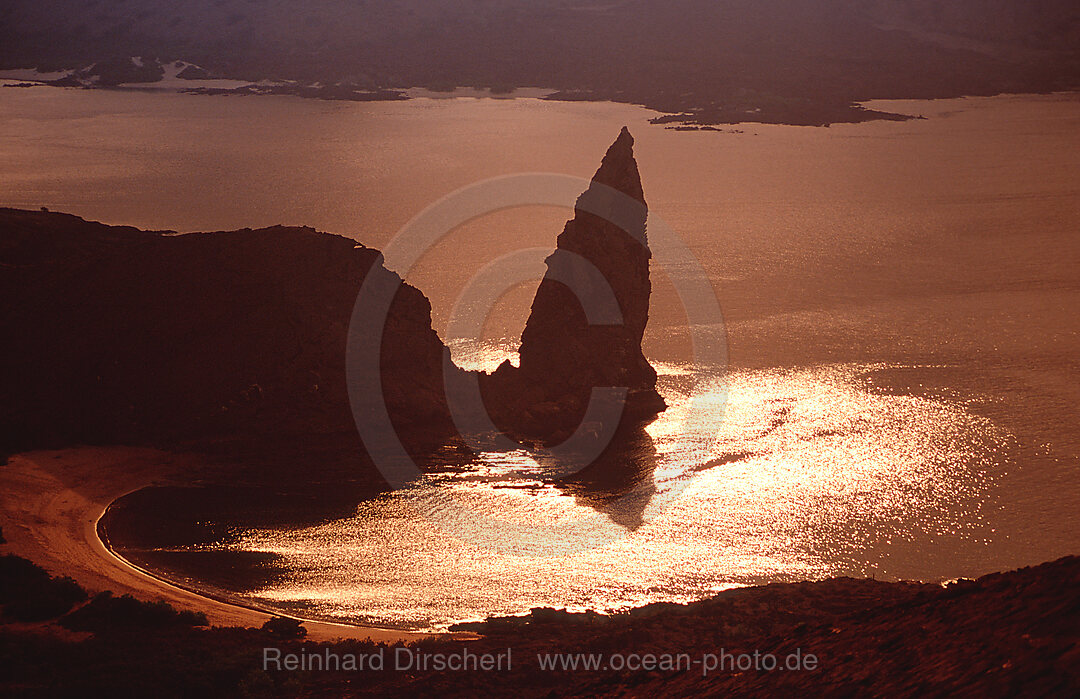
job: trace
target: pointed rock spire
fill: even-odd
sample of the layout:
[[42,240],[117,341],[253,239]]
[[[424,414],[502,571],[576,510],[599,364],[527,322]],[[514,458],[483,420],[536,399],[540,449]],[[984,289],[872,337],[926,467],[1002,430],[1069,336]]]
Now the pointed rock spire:
[[569,434],[583,417],[592,388],[619,387],[628,389],[623,418],[646,422],[666,407],[656,390],[656,373],[642,353],[641,344],[648,317],[651,288],[649,273],[650,252],[646,237],[647,208],[633,151],[634,139],[625,126],[606,154],[586,192],[577,201],[575,213],[558,238],[557,249],[546,260],[548,270],[537,291],[521,341],[519,370],[506,363],[489,378],[487,395],[496,394],[499,407],[506,406],[518,432],[552,438]]
[[639,174],[633,150],[634,140],[628,128],[624,126],[614,143],[610,146],[593,178],[593,182],[602,184],[613,188],[644,204],[644,198]]

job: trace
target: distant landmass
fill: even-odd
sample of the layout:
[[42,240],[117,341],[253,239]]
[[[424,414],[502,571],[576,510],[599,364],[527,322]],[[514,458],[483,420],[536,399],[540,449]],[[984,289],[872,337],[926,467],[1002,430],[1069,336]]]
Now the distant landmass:
[[[302,4],[239,0],[199,0],[178,6],[161,0],[80,3],[69,0],[9,0],[0,11],[0,67],[64,71],[67,84],[110,85],[132,80],[155,80],[160,66],[184,60],[188,78],[211,76],[249,81],[246,91],[281,92],[334,99],[400,99],[406,86],[447,90],[464,85],[506,94],[521,86],[554,89],[549,99],[614,101],[641,104],[665,114],[658,121],[683,128],[725,123],[756,122],[814,125],[902,116],[867,110],[858,103],[873,99],[935,98],[1076,89],[1080,84],[1080,6],[1071,0],[961,0],[946,4],[925,0],[541,0],[526,2],[507,0],[419,0],[396,2],[313,0]],[[254,89],[260,80],[282,81],[272,88]]]

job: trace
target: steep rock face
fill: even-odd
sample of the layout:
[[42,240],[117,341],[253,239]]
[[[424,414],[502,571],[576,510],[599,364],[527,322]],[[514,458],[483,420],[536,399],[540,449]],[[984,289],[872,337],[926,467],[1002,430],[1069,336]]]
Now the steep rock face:
[[326,461],[361,452],[345,383],[346,339],[356,292],[368,274],[388,275],[399,285],[383,334],[381,376],[389,414],[403,435],[424,434],[425,441],[439,441],[451,433],[442,386],[444,346],[432,328],[428,299],[382,266],[378,252],[347,239],[304,228],[277,227],[201,234],[172,235],[104,225],[61,214],[0,209],[0,327],[5,328],[0,376],[0,451],[81,444],[155,444],[217,449],[242,457]]
[[[656,390],[656,373],[642,353],[641,344],[647,322],[651,289],[649,266],[651,255],[646,236],[647,209],[629,131],[625,127],[608,150],[587,191],[578,200],[574,215],[558,238],[556,251],[546,259],[547,272],[539,287],[521,340],[519,369],[506,362],[482,381],[486,400],[502,429],[552,442],[568,436],[583,418],[593,388],[627,388],[623,421],[646,422],[666,407]],[[612,410],[603,410],[603,419],[612,419]],[[612,299],[618,307],[612,317]]]

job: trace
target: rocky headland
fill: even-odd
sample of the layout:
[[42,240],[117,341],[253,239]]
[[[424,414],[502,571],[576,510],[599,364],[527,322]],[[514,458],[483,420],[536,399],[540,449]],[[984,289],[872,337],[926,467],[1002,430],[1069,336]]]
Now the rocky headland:
[[90,222],[67,214],[0,209],[0,292],[5,298],[0,325],[11,330],[5,338],[0,419],[5,426],[0,446],[3,453],[78,445],[141,445],[214,454],[226,461],[290,463],[292,467],[325,463],[330,454],[356,468],[361,450],[345,386],[346,340],[350,316],[359,286],[368,275],[383,275],[399,286],[383,330],[382,380],[386,405],[395,424],[417,449],[445,440],[452,431],[442,399],[444,346],[431,326],[430,305],[424,295],[382,266],[380,254],[347,238],[291,227],[180,235]]
[[[380,391],[394,428],[410,453],[421,457],[458,440],[443,386],[466,374],[449,361],[449,351],[432,328],[430,303],[423,294],[383,266],[380,253],[343,237],[292,227],[185,234],[109,226],[58,213],[0,209],[0,290],[5,298],[0,324],[11,329],[0,381],[5,388],[0,417],[8,428],[0,444],[3,453],[78,445],[135,445],[199,451],[236,461],[324,465],[335,460],[374,475],[356,432],[355,421],[368,418],[347,392],[346,352],[350,322],[360,289],[371,274],[394,291],[383,320],[377,383],[365,386],[368,392]],[[625,128],[608,151],[551,256],[522,337],[520,369],[507,363],[491,375],[478,375],[491,416],[512,436],[556,445],[582,424],[594,388],[625,389],[603,406],[593,432],[611,435],[616,427],[645,424],[666,406],[656,390],[656,374],[642,353],[641,341],[648,318],[650,253],[645,236],[646,207],[630,134]],[[595,324],[584,309],[598,298],[607,298],[606,318]]]

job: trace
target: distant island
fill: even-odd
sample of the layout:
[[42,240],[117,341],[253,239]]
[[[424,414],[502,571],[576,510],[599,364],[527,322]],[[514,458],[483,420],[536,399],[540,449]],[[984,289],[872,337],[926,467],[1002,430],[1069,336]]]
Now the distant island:
[[99,87],[158,82],[166,75],[184,80],[229,79],[235,85],[189,87],[210,94],[287,94],[324,99],[361,100],[403,99],[409,86],[444,92],[464,86],[503,96],[523,87],[547,87],[546,100],[606,100],[643,105],[662,114],[655,121],[681,130],[745,122],[812,125],[910,117],[865,108],[861,103],[876,99],[919,99],[1067,90],[1080,87],[1080,11],[1072,0],[1038,2],[961,0],[944,6],[931,0],[759,0],[755,2],[703,0],[609,2],[605,0],[467,3],[451,0],[414,4],[314,0],[301,6],[224,0],[184,5],[141,5],[136,12],[124,3],[79,5],[11,0],[0,17],[0,69],[37,69],[58,85]]

